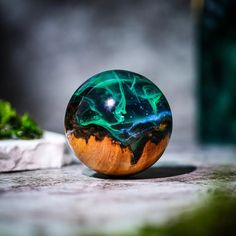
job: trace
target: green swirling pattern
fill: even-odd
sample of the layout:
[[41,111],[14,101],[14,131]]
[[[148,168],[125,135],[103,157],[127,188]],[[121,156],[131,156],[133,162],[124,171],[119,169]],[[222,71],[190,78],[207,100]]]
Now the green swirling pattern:
[[[101,127],[106,130],[110,137],[121,142],[124,145],[129,145],[133,151],[136,149],[145,134],[154,130],[170,135],[172,127],[172,115],[167,100],[159,88],[146,78],[138,74],[132,72],[120,70],[112,70],[100,73],[92,77],[79,87],[75,92],[70,100],[66,114],[65,124],[67,132],[73,132],[74,127],[81,128],[92,127]],[[160,124],[167,123],[163,128]],[[77,123],[71,126],[71,122]],[[73,109],[68,108],[73,107]]]

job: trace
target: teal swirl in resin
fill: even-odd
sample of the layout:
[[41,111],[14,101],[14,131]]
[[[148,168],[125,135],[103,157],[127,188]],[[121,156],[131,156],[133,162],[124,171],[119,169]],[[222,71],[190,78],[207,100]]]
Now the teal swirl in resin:
[[109,137],[115,142],[120,144],[123,148],[128,147],[133,154],[132,164],[137,163],[142,153],[144,146],[148,141],[157,144],[164,138],[171,135],[172,127],[172,115],[167,101],[160,89],[149,80],[141,75],[132,72],[120,70],[112,70],[100,73],[92,77],[79,87],[73,95],[68,105],[65,118],[65,127],[67,135],[72,133],[78,138],[82,138],[88,141],[91,136],[95,136],[97,141],[101,141],[105,136]]

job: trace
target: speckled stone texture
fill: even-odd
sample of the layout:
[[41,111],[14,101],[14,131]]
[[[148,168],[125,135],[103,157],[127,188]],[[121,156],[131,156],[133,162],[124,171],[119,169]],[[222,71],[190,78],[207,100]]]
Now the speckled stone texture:
[[114,232],[131,229],[144,223],[162,223],[184,211],[189,210],[208,194],[208,190],[212,188],[216,182],[214,173],[218,170],[228,170],[231,174],[230,183],[236,186],[236,162],[234,149],[223,149],[216,147],[210,147],[205,149],[193,148],[185,149],[178,147],[174,150],[168,149],[158,164],[144,172],[127,179],[110,179],[89,170],[79,164],[64,167],[60,169],[53,169],[0,174],[0,235],[39,235],[84,235],[84,231]]

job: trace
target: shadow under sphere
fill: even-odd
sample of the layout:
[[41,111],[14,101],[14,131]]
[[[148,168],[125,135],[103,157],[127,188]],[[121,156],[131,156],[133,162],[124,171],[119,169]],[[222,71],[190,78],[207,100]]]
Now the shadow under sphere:
[[139,173],[134,175],[126,176],[110,176],[97,173],[89,169],[83,170],[83,174],[88,176],[91,177],[103,179],[148,179],[161,178],[172,177],[176,176],[190,173],[196,170],[197,169],[195,166],[191,165],[179,165],[175,166],[171,165],[167,166],[154,166],[145,170],[145,171]]

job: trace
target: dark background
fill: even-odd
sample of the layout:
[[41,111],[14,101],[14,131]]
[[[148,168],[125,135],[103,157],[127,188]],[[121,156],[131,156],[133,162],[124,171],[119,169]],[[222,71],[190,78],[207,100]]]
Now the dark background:
[[195,107],[194,44],[194,20],[191,14],[190,1],[184,0],[167,1],[159,0],[121,0],[117,1],[105,0],[79,1],[67,0],[50,0],[46,1],[28,0],[0,0],[0,33],[1,37],[0,66],[1,77],[0,82],[0,98],[9,100],[20,113],[29,112],[45,129],[59,132],[63,132],[64,115],[67,104],[74,91],[87,79],[93,75],[104,70],[115,69],[126,69],[142,74],[155,82],[165,94],[173,111],[174,127],[172,142],[192,142],[194,138]]
[[205,0],[204,5],[198,17],[197,49],[198,59],[198,82],[199,86],[198,93],[198,115],[199,119],[198,132],[200,140],[204,143],[231,144],[236,144],[236,0]]

